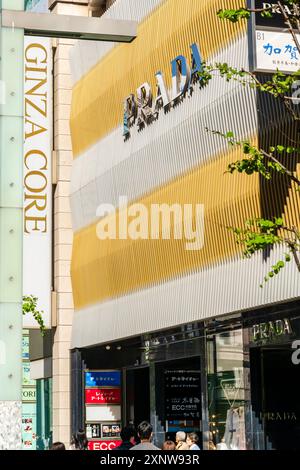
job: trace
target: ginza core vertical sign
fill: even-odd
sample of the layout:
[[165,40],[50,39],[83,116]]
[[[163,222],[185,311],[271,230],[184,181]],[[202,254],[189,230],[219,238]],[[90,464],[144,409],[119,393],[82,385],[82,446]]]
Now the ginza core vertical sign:
[[[38,298],[38,309],[43,311],[43,317],[46,328],[51,326],[51,295],[52,211],[51,207],[52,201],[51,161],[52,151],[51,139],[52,133],[51,93],[52,71],[52,55],[50,39],[24,37],[24,60],[25,66],[24,77],[24,193],[23,230],[23,295],[32,295]],[[39,327],[34,319],[27,314],[24,319],[24,327],[31,328]]]

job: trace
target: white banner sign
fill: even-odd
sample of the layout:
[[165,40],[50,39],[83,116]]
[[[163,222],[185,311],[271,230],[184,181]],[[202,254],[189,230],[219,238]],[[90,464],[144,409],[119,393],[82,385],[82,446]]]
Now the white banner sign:
[[[295,72],[300,69],[300,55],[291,34],[289,32],[267,31],[260,30],[262,31],[256,31],[256,71],[276,72],[278,70],[284,72]],[[300,41],[300,36],[298,36],[298,40]]]
[[[52,151],[52,55],[50,39],[24,37],[24,60],[25,64],[24,79],[24,193],[23,230],[24,235],[23,254],[23,295],[38,297],[38,309],[44,312],[43,317],[46,328],[51,326],[51,296],[52,280],[51,276],[52,258],[52,175],[51,163]],[[31,315],[24,315],[24,328],[38,328],[38,324]]]

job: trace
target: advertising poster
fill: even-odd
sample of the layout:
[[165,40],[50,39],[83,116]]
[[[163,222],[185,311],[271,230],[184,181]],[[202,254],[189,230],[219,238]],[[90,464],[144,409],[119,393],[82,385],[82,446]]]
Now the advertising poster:
[[22,415],[22,444],[23,450],[36,450],[36,404],[23,404]]
[[23,368],[23,387],[35,387],[36,382],[30,378],[30,362],[23,362],[22,366]]
[[90,423],[86,425],[86,431],[87,439],[97,439],[101,438],[101,427],[100,423]]
[[113,423],[111,424],[102,424],[102,438],[119,437],[120,437],[121,427],[121,423]]
[[22,379],[22,450],[36,450],[36,431],[37,427],[36,418],[36,381],[30,379],[29,345],[30,347],[29,338],[29,331],[24,329],[22,339],[22,372],[23,370]]
[[28,360],[29,362],[29,336],[27,335],[23,335],[22,338],[22,359],[24,360]]

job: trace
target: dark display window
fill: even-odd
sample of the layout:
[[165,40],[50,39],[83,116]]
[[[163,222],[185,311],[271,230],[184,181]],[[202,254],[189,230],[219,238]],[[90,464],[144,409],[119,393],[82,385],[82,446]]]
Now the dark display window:
[[168,361],[156,364],[156,389],[160,392],[157,396],[156,402],[156,406],[161,424],[165,430],[166,438],[175,441],[176,432],[180,431],[197,433],[201,443],[202,435],[202,414],[201,391],[201,380],[200,357],[189,358],[172,361]]

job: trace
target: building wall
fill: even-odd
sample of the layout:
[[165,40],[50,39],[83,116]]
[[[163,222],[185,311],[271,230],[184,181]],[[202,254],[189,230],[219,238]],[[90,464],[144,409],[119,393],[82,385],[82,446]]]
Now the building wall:
[[[2,28],[0,23],[0,55],[1,59],[0,74],[0,385],[0,450],[21,450],[22,351],[22,287],[23,191],[22,173],[23,163],[23,30],[14,31],[10,28]],[[2,0],[0,8],[23,10],[23,0]]]
[[[71,331],[73,312],[73,304],[70,274],[70,267],[73,235],[72,230],[69,200],[71,166],[72,162],[72,149],[69,124],[71,97],[71,83],[69,57],[70,51],[75,41],[64,39],[53,40],[54,52],[54,159],[56,186],[54,196],[54,289],[56,293],[56,328],[54,337],[53,358],[53,441],[63,441],[67,446],[70,441],[70,347]],[[87,0],[65,2],[50,2],[52,14],[87,15]]]
[[[248,69],[248,41],[245,23],[220,23],[215,11],[222,6],[236,8],[239,0],[202,2],[191,0],[187,3],[174,0],[118,0],[105,14],[107,18],[132,19],[140,23],[137,39],[130,45],[91,44],[79,43],[72,52],[72,74],[76,83],[72,95],[71,127],[74,156],[71,186],[71,203],[74,233],[72,264],[72,284],[76,312],[74,317],[72,347],[83,347],[155,330],[297,297],[300,293],[296,266],[291,262],[285,272],[286,282],[271,282],[261,290],[259,286],[270,266],[284,254],[275,248],[268,257],[258,254],[250,261],[242,258],[240,250],[226,226],[241,226],[247,218],[260,217],[265,211],[262,201],[267,197],[258,175],[224,175],[227,165],[241,156],[237,149],[229,149],[225,141],[206,132],[205,128],[222,131],[232,130],[236,136],[256,143],[260,136],[257,112],[256,94],[248,88],[216,78],[205,89],[195,86],[193,94],[168,113],[160,112],[159,119],[140,132],[133,128],[129,141],[123,142],[123,101],[144,82],[149,82],[154,92],[156,72],[160,70],[165,74],[167,86],[171,88],[170,62],[179,54],[190,57],[190,44],[197,42],[207,63],[224,62]],[[119,208],[119,196],[127,196],[129,201],[140,202],[149,208],[152,203],[203,203],[205,210],[205,237],[203,249],[193,252],[185,250],[185,240],[98,240],[97,235],[97,208],[105,202]],[[290,191],[285,191],[281,213],[287,222],[299,224],[299,194],[293,198]]]

